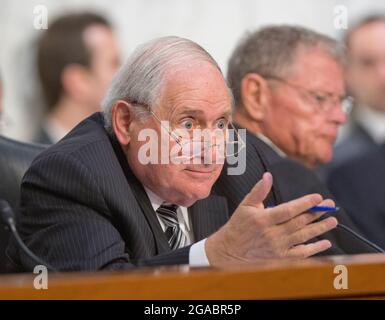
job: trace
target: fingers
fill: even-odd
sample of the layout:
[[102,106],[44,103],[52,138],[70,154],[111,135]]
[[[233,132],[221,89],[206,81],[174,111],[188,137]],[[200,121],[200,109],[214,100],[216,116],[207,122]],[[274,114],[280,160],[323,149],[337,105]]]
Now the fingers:
[[312,195],[307,195],[297,199],[284,203],[272,208],[266,209],[266,213],[269,214],[269,218],[271,225],[275,225],[279,224],[284,223],[305,212],[312,207],[318,205],[322,202],[322,197],[318,194],[310,194]]
[[294,233],[288,237],[288,242],[289,247],[300,244],[302,244],[307,241],[323,234],[333,229],[337,226],[338,222],[334,217],[331,217],[315,223],[310,224],[299,230]]
[[[321,217],[328,212],[322,212],[304,213],[290,220],[283,224],[279,225],[280,230],[279,234],[284,235],[291,234],[301,229],[312,222],[317,220]],[[334,201],[328,199],[323,201],[319,204],[322,206],[334,206]]]
[[245,197],[242,202],[241,205],[247,206],[251,206],[259,208],[263,208],[263,202],[267,196],[271,189],[273,181],[272,175],[269,172],[265,172],[262,178],[252,189]]
[[300,258],[304,259],[324,251],[328,249],[332,246],[331,242],[328,240],[321,240],[316,242],[308,244],[299,245],[294,247],[289,250],[288,255],[289,258]]
[[330,199],[327,199],[323,201],[320,205],[321,206],[328,206],[332,207],[335,206],[335,202],[334,201]]
[[325,214],[325,212],[319,212],[315,213],[304,213],[296,217],[285,223],[278,226],[279,230],[278,234],[282,236],[286,236],[294,233],[299,230],[303,228],[307,225],[315,221]]

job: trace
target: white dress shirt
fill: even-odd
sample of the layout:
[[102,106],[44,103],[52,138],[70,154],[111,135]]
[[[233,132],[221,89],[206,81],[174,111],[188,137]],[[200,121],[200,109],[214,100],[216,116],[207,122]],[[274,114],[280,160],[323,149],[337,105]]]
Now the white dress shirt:
[[356,120],[366,131],[377,144],[381,144],[385,142],[385,112],[376,111],[367,107],[362,106],[356,109]]
[[[190,219],[187,207],[179,206],[177,210],[177,216],[178,220],[181,230],[186,237],[186,246],[193,244],[190,248],[189,257],[189,266],[209,266],[209,262],[205,250],[205,244],[206,238],[196,243],[194,241],[194,236]],[[153,208],[155,212],[165,201],[162,199],[148,188],[144,187],[145,190],[149,198]],[[164,233],[166,231],[166,227],[164,223],[157,214],[158,220]]]
[[269,146],[282,158],[286,158],[287,156],[279,147],[272,142],[269,138],[264,135],[260,133],[257,133],[256,136],[261,140],[267,144]]
[[52,142],[55,143],[62,139],[69,131],[63,127],[56,121],[51,119],[47,119],[43,124],[43,127],[47,135]]

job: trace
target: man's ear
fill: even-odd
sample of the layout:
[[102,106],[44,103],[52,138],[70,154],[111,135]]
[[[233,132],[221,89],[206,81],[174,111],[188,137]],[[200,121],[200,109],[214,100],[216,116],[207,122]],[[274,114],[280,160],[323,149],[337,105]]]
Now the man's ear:
[[112,109],[112,126],[116,137],[121,145],[127,146],[131,139],[131,133],[130,126],[132,122],[133,118],[131,109],[131,105],[125,101],[121,100],[117,100]]
[[241,90],[242,104],[245,110],[252,119],[261,121],[265,117],[266,110],[268,103],[268,90],[269,90],[267,82],[264,78],[259,75],[255,73],[249,73],[244,76],[241,82]]

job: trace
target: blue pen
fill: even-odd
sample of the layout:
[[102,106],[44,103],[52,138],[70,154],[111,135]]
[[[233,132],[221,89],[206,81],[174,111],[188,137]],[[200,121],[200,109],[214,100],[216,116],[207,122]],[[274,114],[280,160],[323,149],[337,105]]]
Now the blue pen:
[[327,206],[315,206],[311,208],[307,211],[310,212],[321,212],[325,211],[330,212],[334,212],[339,210],[339,207]]
[[[307,212],[334,212],[339,210],[339,207],[329,206],[314,206],[307,210]],[[275,206],[269,206],[266,208],[272,208]]]

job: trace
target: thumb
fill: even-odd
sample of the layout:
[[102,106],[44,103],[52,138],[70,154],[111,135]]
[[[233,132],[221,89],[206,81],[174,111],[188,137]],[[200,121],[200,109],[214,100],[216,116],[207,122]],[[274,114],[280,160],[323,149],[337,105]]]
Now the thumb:
[[266,172],[261,179],[244,198],[240,205],[247,206],[251,206],[259,208],[263,208],[263,202],[267,196],[271,189],[273,181],[273,178],[271,174],[272,173]]

